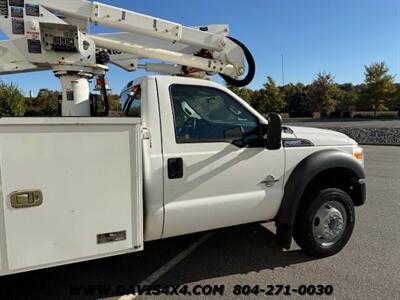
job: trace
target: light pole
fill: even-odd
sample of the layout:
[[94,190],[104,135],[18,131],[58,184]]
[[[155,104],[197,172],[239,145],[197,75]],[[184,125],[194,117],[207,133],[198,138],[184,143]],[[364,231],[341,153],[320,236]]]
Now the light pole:
[[285,80],[284,67],[284,56],[282,53],[281,58],[281,63],[282,79],[282,86],[286,85],[285,84]]

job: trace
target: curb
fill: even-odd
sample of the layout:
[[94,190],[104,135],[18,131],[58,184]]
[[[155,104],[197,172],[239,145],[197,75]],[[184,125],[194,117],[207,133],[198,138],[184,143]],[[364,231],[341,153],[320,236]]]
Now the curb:
[[390,144],[374,143],[358,143],[359,145],[368,146],[387,146],[396,147],[400,147],[400,144]]

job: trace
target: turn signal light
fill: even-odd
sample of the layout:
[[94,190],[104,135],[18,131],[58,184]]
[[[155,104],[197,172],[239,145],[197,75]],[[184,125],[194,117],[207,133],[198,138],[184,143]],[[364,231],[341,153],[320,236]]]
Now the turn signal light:
[[357,160],[361,162],[365,161],[364,160],[364,153],[363,148],[357,146],[353,148],[353,157]]

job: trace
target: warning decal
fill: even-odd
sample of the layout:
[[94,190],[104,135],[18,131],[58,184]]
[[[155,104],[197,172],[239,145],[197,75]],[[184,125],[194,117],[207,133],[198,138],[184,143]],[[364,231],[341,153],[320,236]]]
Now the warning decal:
[[24,16],[24,9],[20,7],[13,7],[15,6],[11,7],[11,17],[16,18],[23,18]]
[[29,16],[39,17],[40,15],[40,9],[39,5],[28,4],[27,3],[25,7],[26,11],[26,15]]
[[12,20],[12,30],[13,34],[19,35],[23,35],[25,34],[25,30],[23,18],[22,20],[17,19],[13,19],[15,20]]
[[24,0],[9,0],[9,5],[12,6],[24,7]]
[[7,16],[9,15],[8,8],[8,1],[6,0],[0,0],[0,15]]
[[41,54],[42,53],[42,49],[40,40],[38,40],[28,39],[28,49],[29,53],[37,54]]

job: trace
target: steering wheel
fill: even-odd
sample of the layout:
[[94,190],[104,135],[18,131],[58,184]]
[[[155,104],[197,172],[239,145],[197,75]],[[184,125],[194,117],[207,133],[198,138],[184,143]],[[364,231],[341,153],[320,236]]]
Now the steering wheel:
[[195,128],[197,123],[197,119],[192,117],[190,117],[184,122],[184,126],[185,128],[189,128],[193,129]]
[[180,130],[179,134],[181,135],[185,135],[187,134],[192,137],[193,136],[192,132],[193,133],[196,127],[197,123],[197,119],[192,117],[189,117],[184,123]]

